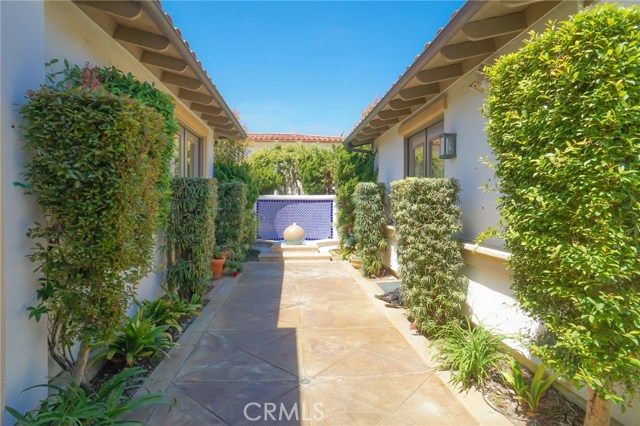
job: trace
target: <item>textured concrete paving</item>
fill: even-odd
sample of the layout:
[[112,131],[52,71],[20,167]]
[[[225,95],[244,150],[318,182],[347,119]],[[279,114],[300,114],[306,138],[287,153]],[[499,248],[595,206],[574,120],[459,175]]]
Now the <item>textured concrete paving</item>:
[[[205,312],[183,345],[182,354],[167,361],[175,370],[163,386],[176,403],[173,407],[160,406],[145,416],[153,426],[194,425],[474,425],[478,424],[457,398],[429,367],[353,277],[348,264],[341,262],[281,263],[248,263],[245,272],[219,292],[213,291],[209,317]],[[154,375],[167,375],[161,368]]]

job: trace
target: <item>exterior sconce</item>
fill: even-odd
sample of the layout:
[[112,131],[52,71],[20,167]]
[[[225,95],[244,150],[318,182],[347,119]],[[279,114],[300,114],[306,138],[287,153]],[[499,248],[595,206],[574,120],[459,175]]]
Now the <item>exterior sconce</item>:
[[456,133],[444,133],[435,137],[431,140],[434,145],[436,144],[439,145],[439,158],[444,159],[448,159],[457,157],[456,146]]

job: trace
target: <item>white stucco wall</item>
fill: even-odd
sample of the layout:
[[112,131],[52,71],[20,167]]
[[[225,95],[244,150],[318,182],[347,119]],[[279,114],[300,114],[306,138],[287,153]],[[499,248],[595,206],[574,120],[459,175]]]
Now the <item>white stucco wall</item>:
[[375,141],[375,148],[377,152],[376,157],[376,162],[378,169],[378,181],[386,184],[390,192],[390,182],[404,178],[404,166],[405,162],[404,155],[404,138],[398,132],[400,125],[397,124],[382,135]]
[[26,307],[36,305],[37,275],[33,273],[34,265],[25,257],[34,243],[26,237],[27,230],[39,216],[32,197],[24,195],[24,190],[12,183],[24,180],[21,175],[26,157],[19,127],[22,121],[17,105],[24,101],[24,94],[28,89],[37,88],[44,80],[44,5],[40,2],[1,1],[0,6],[0,90],[1,94],[0,115],[0,136],[2,181],[1,192],[1,222],[2,229],[0,271],[1,300],[0,311],[2,330],[0,345],[0,424],[14,424],[10,417],[3,409],[5,405],[24,411],[34,406],[47,392],[41,388],[22,394],[23,389],[46,381],[47,368],[46,323],[29,320]]

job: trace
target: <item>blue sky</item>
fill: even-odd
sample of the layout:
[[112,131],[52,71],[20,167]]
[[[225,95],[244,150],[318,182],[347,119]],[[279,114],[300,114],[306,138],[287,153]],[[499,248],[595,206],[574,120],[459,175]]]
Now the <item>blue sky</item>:
[[239,111],[251,133],[297,133],[346,136],[359,119],[361,111],[377,96],[382,97],[423,47],[449,19],[453,11],[461,6],[462,1],[388,2],[260,2],[176,1],[164,0],[163,6],[192,48],[228,104]]

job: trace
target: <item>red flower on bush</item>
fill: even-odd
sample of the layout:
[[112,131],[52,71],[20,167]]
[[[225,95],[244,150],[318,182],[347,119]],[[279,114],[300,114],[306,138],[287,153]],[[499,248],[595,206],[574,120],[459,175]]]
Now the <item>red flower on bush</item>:
[[239,274],[238,273],[237,271],[233,271],[232,274],[233,277],[235,277]]

